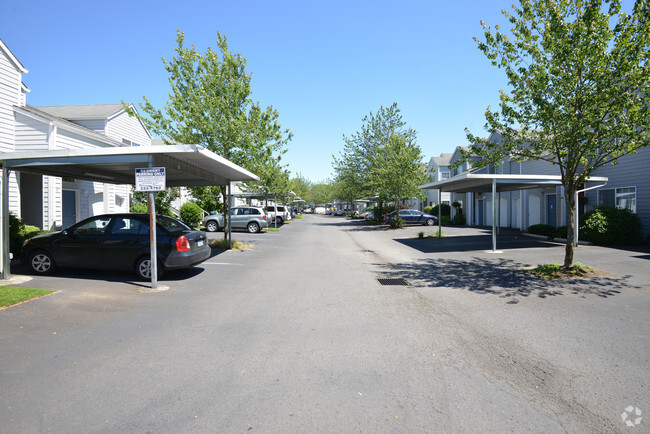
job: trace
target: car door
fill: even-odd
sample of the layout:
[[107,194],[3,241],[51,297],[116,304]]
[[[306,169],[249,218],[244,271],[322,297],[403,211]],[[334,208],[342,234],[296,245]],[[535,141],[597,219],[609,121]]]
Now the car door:
[[399,213],[399,217],[403,220],[404,224],[412,224],[413,222],[413,216],[410,210],[400,210]]
[[231,227],[234,228],[240,228],[245,227],[245,221],[244,209],[242,208],[233,208],[230,215],[231,217]]
[[52,248],[52,253],[57,264],[62,267],[89,268],[103,268],[102,265],[101,251],[107,230],[112,220],[111,216],[97,216],[97,217],[85,220],[65,230],[65,236],[56,241]]
[[105,268],[129,270],[133,268],[136,258],[148,249],[150,241],[149,226],[145,220],[130,216],[117,216],[108,230],[105,236],[102,248],[102,258]]

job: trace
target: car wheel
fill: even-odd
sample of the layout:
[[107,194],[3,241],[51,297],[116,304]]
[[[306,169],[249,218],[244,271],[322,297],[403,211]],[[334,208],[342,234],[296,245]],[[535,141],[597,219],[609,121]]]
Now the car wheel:
[[54,259],[51,254],[45,251],[38,251],[31,254],[29,258],[29,264],[31,268],[35,273],[43,275],[52,273],[56,269],[56,265]]
[[281,217],[277,217],[276,220],[277,223],[281,225],[282,223],[283,225],[283,219]]
[[254,222],[250,222],[247,226],[247,229],[249,233],[256,233],[260,231],[260,227],[258,223]]
[[206,223],[206,228],[208,232],[214,232],[218,231],[219,227],[217,222],[212,220],[211,220]]
[[433,219],[427,219],[426,221],[426,225],[429,226],[433,226],[435,222],[434,221]]
[[[140,258],[136,262],[135,267],[135,271],[139,279],[146,281],[151,281],[151,260],[150,256],[145,256]],[[160,261],[158,261],[157,266],[157,273],[158,277],[161,277],[163,272],[162,267]]]

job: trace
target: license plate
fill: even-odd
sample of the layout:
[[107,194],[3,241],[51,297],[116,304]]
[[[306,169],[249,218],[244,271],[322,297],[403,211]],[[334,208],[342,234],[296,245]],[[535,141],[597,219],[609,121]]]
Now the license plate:
[[200,247],[204,245],[204,241],[203,240],[199,240],[198,242],[197,240],[197,246]]

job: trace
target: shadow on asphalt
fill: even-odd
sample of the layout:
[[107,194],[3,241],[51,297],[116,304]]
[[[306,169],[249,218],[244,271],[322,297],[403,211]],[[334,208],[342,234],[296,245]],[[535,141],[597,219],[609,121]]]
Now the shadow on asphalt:
[[619,294],[622,290],[639,287],[631,286],[628,281],[631,276],[611,277],[605,276],[568,278],[564,279],[542,279],[523,270],[527,265],[508,259],[499,258],[491,259],[473,257],[466,260],[443,259],[439,258],[415,261],[411,263],[399,263],[388,266],[384,264],[375,264],[383,270],[377,278],[402,277],[410,281],[417,288],[449,288],[481,294],[497,296],[506,300],[510,304],[517,304],[521,298],[531,297],[546,298],[567,295],[610,297]]
[[[456,235],[440,238],[434,237],[403,239],[393,239],[395,241],[424,253],[458,252],[477,251],[477,250],[484,251],[492,250],[492,237],[490,233],[489,235]],[[527,248],[554,247],[558,247],[558,243],[526,237],[512,233],[497,236],[496,246],[498,250],[503,250]]]

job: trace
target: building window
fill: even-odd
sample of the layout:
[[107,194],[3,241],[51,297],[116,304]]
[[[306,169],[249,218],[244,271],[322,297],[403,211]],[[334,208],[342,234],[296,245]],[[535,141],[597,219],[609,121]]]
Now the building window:
[[598,195],[598,206],[605,206],[614,207],[622,209],[628,209],[636,214],[636,187],[623,187],[625,188],[605,189],[599,190]]
[[441,178],[442,180],[449,179],[450,177],[450,172],[446,171],[445,172],[441,172]]
[[490,164],[488,169],[488,173],[491,174],[503,174],[503,162],[496,164]]
[[126,145],[126,146],[133,147],[137,147],[141,146],[141,145],[137,143],[127,139],[122,138],[122,143]]

